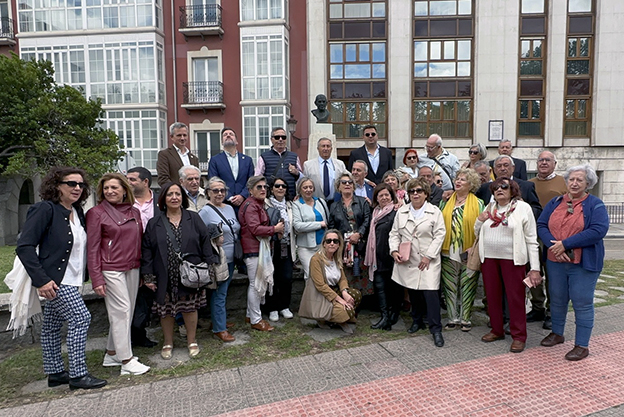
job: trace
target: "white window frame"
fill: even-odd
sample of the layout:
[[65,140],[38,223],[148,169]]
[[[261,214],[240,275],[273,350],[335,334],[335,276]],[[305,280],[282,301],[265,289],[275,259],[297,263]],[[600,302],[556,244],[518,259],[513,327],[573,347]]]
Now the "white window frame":
[[243,153],[250,156],[256,164],[260,155],[271,148],[270,133],[273,128],[279,127],[286,128],[286,120],[291,111],[287,105],[266,105],[264,106],[251,106],[243,107],[243,131],[242,135],[243,149]]
[[[285,33],[247,34],[241,37],[241,98],[242,102],[249,101],[289,100],[290,96],[289,85],[289,41]],[[276,53],[280,53],[282,65],[280,66],[281,74],[279,74],[273,66],[271,56]],[[252,46],[252,57],[247,57],[244,49],[248,46]],[[274,81],[281,81],[281,87],[274,88]],[[261,89],[266,90],[267,94],[263,96],[259,94]],[[267,49],[259,51],[261,45]],[[266,53],[266,60],[261,57]],[[276,44],[280,46],[276,52]]]
[[[239,6],[240,14],[240,22],[273,20],[286,20],[288,13],[288,0],[240,0]],[[271,10],[276,6],[278,6],[281,12],[276,16]],[[260,7],[264,9],[263,5],[266,5],[266,16],[260,12]]]

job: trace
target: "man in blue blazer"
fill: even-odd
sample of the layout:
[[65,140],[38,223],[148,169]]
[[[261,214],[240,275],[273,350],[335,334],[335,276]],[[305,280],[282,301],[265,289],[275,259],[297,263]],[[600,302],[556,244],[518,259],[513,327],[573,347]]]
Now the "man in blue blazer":
[[210,159],[208,173],[209,178],[216,176],[222,179],[226,184],[228,188],[226,200],[233,205],[236,211],[249,195],[246,185],[248,179],[254,174],[254,167],[252,158],[237,151],[237,137],[235,132],[232,128],[226,127],[221,131],[223,152]]
[[347,167],[350,172],[355,161],[360,160],[364,161],[367,165],[367,174],[366,178],[377,185],[381,183],[384,174],[390,170],[394,170],[394,162],[392,152],[387,148],[382,146],[377,143],[378,139],[376,127],[372,125],[368,125],[363,127],[364,145],[351,151]]

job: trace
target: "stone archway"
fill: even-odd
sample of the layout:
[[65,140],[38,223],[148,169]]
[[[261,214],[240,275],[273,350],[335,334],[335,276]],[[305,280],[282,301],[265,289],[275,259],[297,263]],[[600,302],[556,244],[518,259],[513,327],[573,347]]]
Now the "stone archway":
[[0,246],[11,245],[15,245],[17,241],[17,237],[24,223],[28,209],[36,200],[34,192],[35,188],[33,180],[20,177],[0,177]]

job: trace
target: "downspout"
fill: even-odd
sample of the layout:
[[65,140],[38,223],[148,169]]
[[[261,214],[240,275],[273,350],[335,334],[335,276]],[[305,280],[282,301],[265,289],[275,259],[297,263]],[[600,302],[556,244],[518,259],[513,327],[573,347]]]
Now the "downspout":
[[172,72],[173,78],[173,102],[174,108],[175,122],[178,122],[178,116],[177,93],[177,76],[176,61],[177,53],[176,49],[175,32],[175,17],[174,0],[171,0],[171,20],[172,34],[171,39],[172,43],[173,63],[173,68]]

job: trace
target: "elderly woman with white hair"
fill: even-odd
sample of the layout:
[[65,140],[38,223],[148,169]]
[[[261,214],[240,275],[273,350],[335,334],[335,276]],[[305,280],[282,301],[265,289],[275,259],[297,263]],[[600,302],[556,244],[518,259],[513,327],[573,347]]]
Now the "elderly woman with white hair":
[[538,234],[547,250],[546,266],[549,279],[548,283],[552,318],[552,332],[540,342],[542,346],[550,347],[564,342],[564,332],[569,301],[572,301],[575,316],[576,330],[574,348],[565,355],[566,359],[572,361],[582,360],[589,355],[588,345],[594,322],[594,313],[593,298],[598,277],[602,271],[605,252],[603,240],[609,228],[609,220],[604,201],[588,193],[597,182],[597,176],[591,165],[580,165],[568,169],[564,176],[568,192],[562,196],[555,197],[547,204],[537,222]]
[[468,153],[469,159],[460,168],[466,168],[475,169],[474,165],[477,161],[481,161],[487,159],[487,150],[485,146],[480,143],[476,143],[469,148]]

